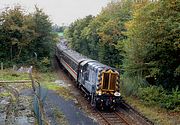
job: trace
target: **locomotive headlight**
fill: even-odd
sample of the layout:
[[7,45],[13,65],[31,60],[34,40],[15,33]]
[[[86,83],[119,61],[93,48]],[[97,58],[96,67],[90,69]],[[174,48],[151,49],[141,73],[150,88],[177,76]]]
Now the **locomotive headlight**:
[[98,95],[101,96],[102,94],[101,90],[100,92],[99,90]]
[[118,92],[115,92],[114,95],[116,96],[120,96],[122,95]]

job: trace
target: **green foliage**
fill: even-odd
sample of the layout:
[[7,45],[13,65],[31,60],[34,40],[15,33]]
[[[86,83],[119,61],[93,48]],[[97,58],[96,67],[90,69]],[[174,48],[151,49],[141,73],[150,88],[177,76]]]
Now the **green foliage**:
[[48,16],[40,9],[36,7],[36,11],[34,12],[33,17],[32,19],[34,23],[33,25],[35,32],[36,30],[36,35],[32,43],[30,47],[29,45],[29,48],[32,53],[35,52],[36,52],[38,57],[40,58],[43,57],[47,57],[45,56],[49,57],[51,53],[52,49],[52,44],[53,44],[52,40],[51,27],[51,22],[49,20]]
[[163,104],[162,102],[161,106],[168,109],[175,109],[180,110],[180,90],[179,92],[178,87],[175,87],[177,88],[172,90],[172,91],[173,92],[165,96],[167,97],[163,100],[162,99]]
[[88,55],[89,53],[88,41],[86,41],[86,39],[84,37],[84,32],[86,27],[87,27],[94,17],[93,18],[90,14],[89,16],[86,16],[85,18],[78,20],[71,24],[67,31],[65,32],[65,36],[68,37],[69,43],[72,48],[77,51],[85,55]]
[[142,79],[142,76],[126,77],[128,76],[123,75],[122,82],[121,81],[122,85],[121,83],[122,88],[121,89],[122,93],[126,96],[134,96],[138,97],[138,89],[141,87],[146,87],[150,85],[145,81],[147,80]]
[[[130,1],[113,2],[108,4],[101,12],[99,15],[90,19],[87,17],[83,19],[75,21],[66,31],[66,35],[70,41],[69,43],[73,49],[85,55],[108,65],[119,68],[120,67],[123,74],[123,79],[122,90],[125,95],[133,95],[140,98],[142,100],[148,105],[157,105],[169,109],[174,109],[176,106],[179,107],[179,90],[178,86],[175,90],[170,90],[179,85],[180,69],[180,26],[180,0],[161,0],[153,2],[145,0],[137,3]],[[149,83],[154,85],[158,86],[150,86]]]
[[70,46],[77,51],[93,59],[99,60],[101,62],[114,67],[118,67],[122,65],[122,61],[123,57],[121,52],[123,48],[119,46],[122,41],[127,38],[125,34],[123,33],[127,30],[126,29],[124,25],[126,21],[128,21],[131,17],[131,8],[132,2],[128,1],[123,1],[119,2],[112,2],[107,5],[98,16],[94,17],[90,16],[88,16],[82,19],[78,20],[71,24],[65,34],[69,41]]
[[139,88],[138,96],[144,101],[146,105],[152,105],[160,103],[162,99],[163,100],[166,96],[166,94],[162,87],[152,86],[144,88]]
[[180,40],[179,31],[180,33],[179,22],[180,17],[179,13],[180,9],[179,7],[180,3],[178,0],[162,0],[157,2],[150,2],[142,3],[142,6],[139,8],[134,10],[133,19],[126,23],[126,26],[128,30],[127,34],[128,38],[124,45],[125,55],[124,64],[124,68],[126,72],[130,76],[135,75],[142,74],[143,77],[150,75],[156,79],[156,85],[162,85],[167,88],[172,88],[179,84],[179,80],[178,69],[180,62],[179,54],[180,50],[179,46]]
[[66,27],[67,26],[59,26],[56,24],[52,26],[52,31],[55,32],[64,32],[64,31]]
[[13,65],[11,64],[26,65],[28,64],[33,65],[38,65],[42,64],[44,58],[50,58],[53,52],[53,46],[55,39],[56,36],[52,33],[51,23],[48,16],[40,9],[36,7],[35,8],[35,12],[29,14],[25,13],[23,9],[22,10],[20,6],[16,6],[13,8],[7,8],[3,11],[0,14],[0,42],[1,40],[0,47],[0,54],[1,62],[6,62],[4,67],[8,67]]
[[43,72],[47,72],[51,69],[49,69],[51,64],[50,59],[47,57],[42,58],[37,64],[36,62],[36,66],[39,70],[39,71]]
[[180,91],[179,91],[177,86],[176,89],[174,89],[173,88],[172,93],[169,93],[165,90],[164,90],[162,86],[159,87],[155,86],[151,86],[149,87],[143,88],[139,88],[138,92],[138,96],[144,103],[145,104],[149,106],[154,105],[158,105],[162,107],[167,109],[171,109],[171,110],[180,108]]
[[8,81],[23,80],[28,80],[29,78],[29,74],[27,73],[19,73],[12,70],[0,70],[0,75],[1,73],[0,77],[0,81],[7,80]]
[[6,8],[6,10],[2,12],[0,17],[1,27],[2,27],[1,30],[2,34],[0,38],[1,44],[1,54],[0,54],[2,61],[5,60],[16,61],[20,59],[22,54],[24,50],[24,48],[28,47],[28,46],[32,40],[34,34],[33,30],[29,29],[27,25],[28,23],[28,18],[30,18],[26,15],[25,14],[19,6],[16,6],[14,9]]

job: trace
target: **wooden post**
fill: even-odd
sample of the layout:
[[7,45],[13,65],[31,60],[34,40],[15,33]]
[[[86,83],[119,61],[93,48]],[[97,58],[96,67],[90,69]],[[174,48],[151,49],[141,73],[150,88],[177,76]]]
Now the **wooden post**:
[[32,66],[31,66],[28,72],[29,74],[29,78],[31,79],[32,83],[32,88],[34,92],[36,91],[35,84],[35,82],[32,76]]
[[3,62],[1,62],[1,70],[3,70]]

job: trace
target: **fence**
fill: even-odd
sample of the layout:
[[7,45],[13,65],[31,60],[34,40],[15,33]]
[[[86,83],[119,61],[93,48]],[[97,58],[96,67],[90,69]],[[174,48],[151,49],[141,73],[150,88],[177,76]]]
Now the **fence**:
[[[43,106],[44,108],[45,101],[47,94],[47,89],[43,88],[39,82],[34,80],[32,74],[32,66],[29,68],[24,68],[22,67],[16,71],[21,72],[28,72],[30,80],[24,80],[8,81],[0,81],[0,87],[2,87],[6,89],[8,91],[13,95],[15,96],[10,98],[16,98],[16,105],[18,105],[19,99],[18,100],[19,95],[18,91],[10,86],[7,85],[7,83],[31,83],[29,82],[33,83],[31,84],[32,86],[34,98],[33,103],[33,108],[38,124],[39,125],[50,125],[46,117],[45,112]],[[12,109],[12,103],[10,103],[7,109],[6,114],[9,114]],[[9,118],[7,117],[10,115],[6,115],[5,122],[5,124],[9,124],[8,121]],[[1,63],[1,70],[3,70],[3,63]],[[14,70],[14,65],[13,68]]]
[[32,82],[32,87],[34,94],[34,105],[33,103],[34,112],[36,116],[38,124],[39,125],[51,125],[48,122],[47,118],[46,117],[45,112],[43,107],[44,107],[45,100],[47,95],[47,89],[43,88],[39,82],[34,80],[32,76],[32,66],[31,69],[29,71],[29,76]]

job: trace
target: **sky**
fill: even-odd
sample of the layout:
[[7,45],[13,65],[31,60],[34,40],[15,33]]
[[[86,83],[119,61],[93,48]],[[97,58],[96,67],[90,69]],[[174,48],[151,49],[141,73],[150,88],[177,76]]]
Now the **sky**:
[[36,4],[39,8],[43,9],[46,14],[49,15],[50,19],[54,24],[61,25],[68,25],[72,22],[80,18],[82,18],[90,14],[95,16],[96,15],[101,11],[102,7],[105,7],[111,0],[0,0],[0,10],[8,6],[14,7],[13,6],[18,4],[22,6],[22,8],[29,12],[33,12],[34,11],[34,7]]

